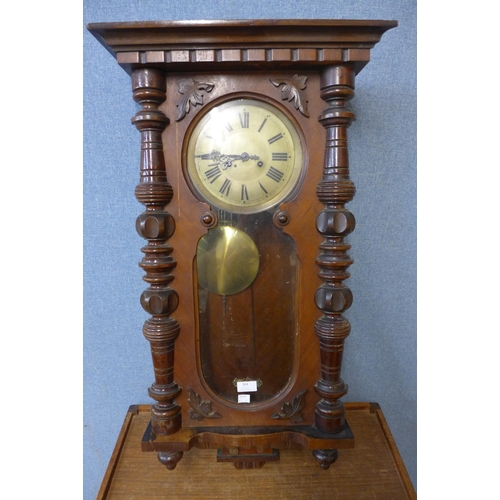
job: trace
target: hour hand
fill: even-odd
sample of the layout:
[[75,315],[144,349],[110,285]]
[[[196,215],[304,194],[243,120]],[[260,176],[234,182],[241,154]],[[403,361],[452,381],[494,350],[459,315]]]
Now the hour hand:
[[249,155],[248,153],[244,152],[240,155],[227,155],[235,159],[238,159],[244,162],[245,162],[251,159],[252,160],[258,160],[259,158],[259,156],[255,155]]

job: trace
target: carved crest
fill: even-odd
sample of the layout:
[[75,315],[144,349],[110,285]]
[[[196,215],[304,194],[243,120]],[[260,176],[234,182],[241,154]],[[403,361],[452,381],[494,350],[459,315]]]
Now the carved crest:
[[189,112],[191,103],[194,106],[198,105],[203,105],[203,92],[210,92],[214,88],[214,84],[206,82],[200,82],[190,78],[179,80],[177,84],[179,93],[182,95],[177,104],[178,112],[176,121],[180,121]]
[[188,402],[191,407],[189,411],[190,419],[200,421],[205,418],[214,419],[223,418],[220,414],[212,410],[212,401],[203,401],[200,396],[191,389],[187,387],[188,395]]
[[301,412],[305,405],[305,396],[306,390],[303,390],[295,396],[291,402],[284,403],[282,407],[280,412],[275,413],[271,418],[276,419],[285,420],[289,419],[293,423],[299,423],[303,421],[303,416]]
[[277,87],[283,86],[281,90],[282,92],[282,100],[294,101],[295,108],[299,110],[304,116],[308,117],[310,116],[307,110],[307,100],[305,92],[307,81],[307,76],[294,75],[290,80],[285,79],[278,81],[274,80],[270,80],[273,85]]

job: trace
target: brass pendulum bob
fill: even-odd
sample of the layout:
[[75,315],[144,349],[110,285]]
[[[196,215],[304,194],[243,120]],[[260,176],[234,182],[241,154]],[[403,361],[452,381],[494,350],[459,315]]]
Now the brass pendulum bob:
[[260,258],[258,249],[252,238],[242,230],[232,226],[231,221],[220,218],[219,225],[211,229],[199,240],[196,257],[199,284],[205,289],[212,293],[224,296],[236,294],[244,290],[252,284],[259,272]]

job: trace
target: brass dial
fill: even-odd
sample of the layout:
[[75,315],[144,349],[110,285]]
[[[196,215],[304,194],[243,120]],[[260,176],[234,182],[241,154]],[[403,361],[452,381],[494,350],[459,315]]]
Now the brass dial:
[[241,98],[225,102],[206,113],[193,129],[188,142],[187,153],[187,172],[195,188],[205,200],[213,206],[234,213],[256,213],[277,205],[292,193],[300,178],[303,162],[302,144],[298,132],[288,117],[276,107],[259,99]]

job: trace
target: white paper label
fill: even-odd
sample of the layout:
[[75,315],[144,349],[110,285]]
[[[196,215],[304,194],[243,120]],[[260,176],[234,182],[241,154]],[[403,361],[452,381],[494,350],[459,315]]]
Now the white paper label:
[[250,395],[248,394],[239,394],[238,397],[238,403],[250,403]]
[[237,392],[256,392],[257,390],[257,381],[238,381],[237,384]]

